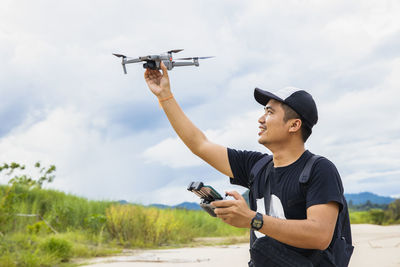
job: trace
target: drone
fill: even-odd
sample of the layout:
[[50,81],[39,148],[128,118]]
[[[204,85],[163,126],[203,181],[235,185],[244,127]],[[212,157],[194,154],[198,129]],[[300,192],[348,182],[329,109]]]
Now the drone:
[[[161,66],[160,65],[162,61],[169,71],[175,67],[186,66],[191,66],[193,65],[197,67],[199,66],[199,59],[204,59],[211,58],[214,56],[200,57],[194,57],[180,58],[173,60],[172,54],[177,53],[183,51],[183,49],[176,49],[172,50],[166,52],[166,54],[153,55],[149,55],[136,58],[131,58],[121,54],[113,54],[114,56],[122,58],[122,63],[124,73],[127,75],[126,64],[144,62],[143,68],[154,70],[160,70]],[[187,60],[192,60],[188,63]],[[176,60],[182,60],[180,61],[174,61]]]

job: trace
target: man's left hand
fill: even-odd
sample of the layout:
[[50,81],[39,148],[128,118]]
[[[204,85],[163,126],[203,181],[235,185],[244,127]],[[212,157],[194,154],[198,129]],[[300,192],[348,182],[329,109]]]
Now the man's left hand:
[[225,222],[233,226],[243,228],[250,228],[251,220],[255,216],[256,212],[249,209],[245,200],[239,193],[235,191],[227,192],[226,191],[226,195],[234,197],[234,200],[225,200],[215,201],[210,203],[217,208],[214,210],[215,214]]

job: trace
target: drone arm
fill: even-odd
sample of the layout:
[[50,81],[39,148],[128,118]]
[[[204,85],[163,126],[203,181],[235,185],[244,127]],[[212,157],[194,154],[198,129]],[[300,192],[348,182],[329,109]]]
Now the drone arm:
[[125,60],[125,64],[133,63],[137,63],[142,61],[144,61],[138,58],[134,59]]
[[173,62],[173,67],[187,66],[191,66],[193,65],[197,66],[199,65],[194,62]]

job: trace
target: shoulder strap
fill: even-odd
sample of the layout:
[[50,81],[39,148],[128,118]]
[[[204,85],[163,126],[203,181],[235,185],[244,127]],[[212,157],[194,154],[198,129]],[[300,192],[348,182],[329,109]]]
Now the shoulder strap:
[[[249,191],[249,196],[250,208],[255,211],[257,210],[257,202],[256,204],[258,190],[252,185],[254,185],[254,181],[257,176],[266,165],[268,164],[265,175],[264,177],[260,177],[260,183],[262,182],[267,185],[266,191],[270,192],[269,180],[267,179],[273,165],[273,160],[272,162],[273,156],[271,155],[265,155],[267,156],[263,156],[260,160],[258,160],[252,168],[250,174],[249,185],[250,193]],[[254,233],[254,230],[250,229],[250,246],[251,248],[253,244],[257,238]],[[264,206],[267,208],[269,209],[269,204]],[[270,211],[266,211],[268,215],[268,213]],[[264,204],[265,202],[265,197],[264,198]],[[265,196],[265,192],[264,191],[264,196]],[[268,203],[269,203],[269,199],[268,198]]]
[[311,173],[311,171],[315,162],[320,158],[322,158],[322,156],[317,155],[313,155],[312,157],[308,159],[304,168],[299,177],[299,183],[304,184],[305,184],[309,181]]
[[[258,192],[258,188],[255,188],[255,185],[258,185],[258,187],[263,186],[264,188],[264,196],[267,196],[270,194],[270,188],[269,183],[268,176],[273,166],[273,159],[272,161],[273,156],[271,155],[267,155],[262,158],[258,161],[256,163],[253,167],[251,171],[250,184],[251,182],[249,196],[251,196],[251,201],[250,201],[252,210],[257,210],[257,206],[256,203],[259,191]],[[254,183],[255,178],[256,180],[257,175],[260,175],[261,169],[263,169],[266,165],[266,171],[264,177],[260,177],[258,183]],[[269,204],[269,198],[267,198],[267,202],[268,206],[267,205],[265,206],[266,210],[266,214],[268,214]],[[266,201],[265,197],[264,198]]]
[[265,155],[255,163],[250,172],[249,187],[250,189],[252,185],[256,176],[258,175],[261,170],[268,162],[272,161],[273,157],[272,155]]
[[[273,156],[271,155],[265,155],[255,163],[250,172],[250,175],[248,188],[250,189],[249,196],[250,207],[253,211],[257,209],[257,207],[256,203],[258,190],[254,186],[254,182],[257,176],[258,175],[259,175],[261,171],[269,162],[273,162],[272,160]],[[260,179],[264,182],[267,181],[264,179]],[[268,168],[270,169],[266,171],[269,172],[271,168]],[[260,180],[259,183],[261,182]]]
[[270,210],[271,190],[270,179],[268,179],[268,177],[274,165],[272,160],[268,163],[267,167],[263,181],[264,189],[264,202],[265,210],[266,214],[269,214]]

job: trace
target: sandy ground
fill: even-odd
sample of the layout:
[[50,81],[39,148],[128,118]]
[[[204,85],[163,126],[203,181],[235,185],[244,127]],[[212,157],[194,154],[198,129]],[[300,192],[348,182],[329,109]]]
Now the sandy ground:
[[[246,266],[249,259],[248,249],[249,247],[248,243],[225,246],[201,247],[158,250],[138,250],[130,251],[128,255],[99,258],[89,260],[85,266],[98,267],[135,267],[139,266],[148,267],[187,266],[191,267],[200,266],[218,267],[222,266],[237,267],[242,267]],[[353,242],[355,249],[349,265],[353,267],[361,267],[376,266],[385,267],[400,266],[400,225],[392,226],[385,226],[365,225],[352,225]]]

